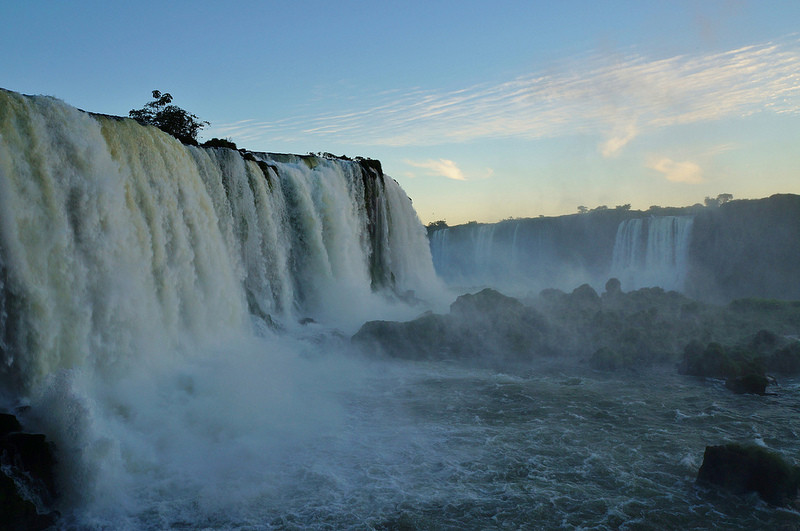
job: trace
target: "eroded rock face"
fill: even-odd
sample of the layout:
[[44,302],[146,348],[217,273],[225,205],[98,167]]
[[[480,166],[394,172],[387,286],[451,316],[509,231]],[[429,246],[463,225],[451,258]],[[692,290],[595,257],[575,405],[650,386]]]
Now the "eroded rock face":
[[718,486],[735,493],[743,494],[749,492],[757,492],[762,499],[773,505],[786,505],[796,499],[800,485],[800,469],[787,463],[778,455],[764,448],[753,445],[728,444],[719,446],[708,446],[705,451],[703,463],[698,473],[697,482],[701,484]]

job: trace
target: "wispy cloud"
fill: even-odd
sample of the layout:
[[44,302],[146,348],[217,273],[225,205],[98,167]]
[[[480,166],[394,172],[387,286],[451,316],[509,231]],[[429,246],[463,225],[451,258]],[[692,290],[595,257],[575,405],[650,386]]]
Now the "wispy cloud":
[[405,163],[414,167],[425,169],[427,175],[436,176],[442,176],[450,179],[462,181],[466,179],[461,169],[456,164],[454,161],[445,159],[436,159],[438,160],[429,159],[431,160],[417,161],[406,160]]
[[713,54],[684,55],[655,60],[635,53],[623,56],[591,56],[570,61],[545,73],[536,73],[497,84],[483,84],[446,92],[417,89],[376,95],[377,103],[341,112],[293,117],[276,122],[248,121],[222,125],[215,129],[242,139],[287,140],[310,137],[360,145],[406,146],[411,145],[435,145],[491,138],[512,137],[531,139],[579,133],[599,136],[598,149],[603,156],[612,158],[639,135],[657,128],[764,112],[800,113],[800,41],[792,40],[779,43],[766,43]]
[[637,136],[638,132],[635,124],[631,123],[612,132],[612,136],[600,145],[600,151],[604,158],[609,158],[616,156],[622,149],[625,146]]
[[648,162],[647,167],[662,173],[666,179],[672,182],[695,184],[699,183],[703,181],[702,168],[697,164],[690,161],[677,162],[665,157],[660,158],[653,158]]

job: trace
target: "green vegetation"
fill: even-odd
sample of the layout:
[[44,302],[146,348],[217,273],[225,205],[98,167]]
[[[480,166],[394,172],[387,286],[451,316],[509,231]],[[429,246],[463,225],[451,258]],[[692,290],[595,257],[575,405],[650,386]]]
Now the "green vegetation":
[[206,121],[201,121],[197,116],[186,111],[177,106],[172,104],[172,95],[168,93],[162,93],[155,89],[152,93],[153,100],[140,109],[134,109],[129,112],[129,116],[143,124],[155,126],[186,144],[197,145],[197,135],[202,128],[211,124]]
[[237,150],[237,147],[235,143],[227,139],[220,139],[215,137],[203,143],[201,147],[209,147],[213,148],[218,147],[227,148]]

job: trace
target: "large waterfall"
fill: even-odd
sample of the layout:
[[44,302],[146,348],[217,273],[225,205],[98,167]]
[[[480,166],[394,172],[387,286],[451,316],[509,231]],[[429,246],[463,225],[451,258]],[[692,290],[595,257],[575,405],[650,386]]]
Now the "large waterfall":
[[196,339],[250,328],[249,314],[283,325],[304,317],[339,326],[357,325],[381,299],[374,291],[429,292],[435,281],[424,232],[406,195],[371,162],[254,153],[244,157],[235,150],[186,147],[159,130],[127,120],[93,116],[46,97],[28,97],[0,91],[0,253],[2,308],[0,319],[4,371],[19,380],[34,381],[57,369],[92,364],[107,364],[151,349],[152,344],[178,346],[186,335]]
[[[374,161],[256,153],[186,146],[159,130],[130,120],[87,114],[50,97],[31,97],[0,90],[0,388],[4,407],[32,405],[27,421],[57,442],[66,507],[83,507],[79,513],[118,525],[124,515],[137,515],[129,526],[135,528],[147,507],[172,503],[170,519],[194,511],[192,503],[250,507],[248,482],[263,484],[264,474],[280,474],[282,453],[304,446],[297,439],[322,435],[340,420],[332,394],[357,385],[359,371],[347,366],[353,361],[318,359],[337,348],[334,340],[372,317],[405,318],[422,310],[405,303],[434,295],[438,288],[425,232],[404,192]],[[161,527],[157,516],[149,515],[147,526]]]

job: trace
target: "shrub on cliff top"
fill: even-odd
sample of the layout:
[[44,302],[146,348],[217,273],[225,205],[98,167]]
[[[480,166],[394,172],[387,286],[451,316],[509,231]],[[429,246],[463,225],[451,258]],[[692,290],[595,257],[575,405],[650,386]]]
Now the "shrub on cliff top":
[[155,126],[186,144],[197,145],[196,136],[202,128],[211,124],[206,121],[201,121],[197,116],[186,111],[175,105],[171,105],[172,99],[171,94],[152,90],[153,101],[149,102],[142,108],[129,111],[129,116],[141,123]]

